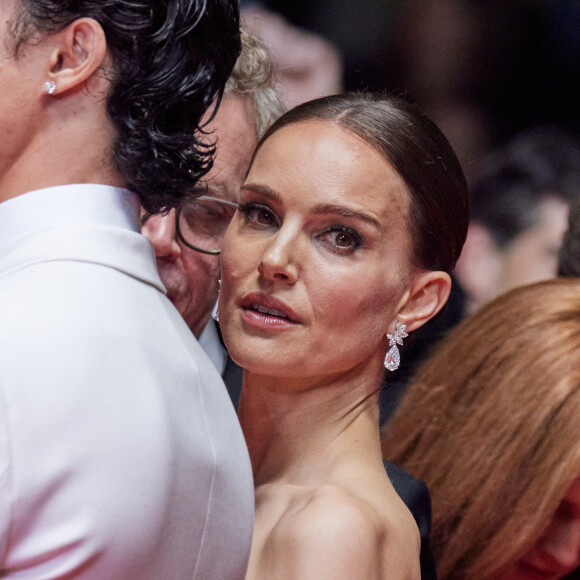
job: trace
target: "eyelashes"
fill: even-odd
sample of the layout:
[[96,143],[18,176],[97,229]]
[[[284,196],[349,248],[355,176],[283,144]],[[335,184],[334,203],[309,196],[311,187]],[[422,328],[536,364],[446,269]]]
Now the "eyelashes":
[[328,243],[335,248],[338,253],[345,253],[357,250],[365,243],[366,239],[364,236],[354,229],[348,226],[341,224],[333,224],[318,234],[318,238],[324,242]]
[[[342,224],[331,224],[315,234],[314,238],[336,254],[346,254],[354,252],[363,246],[367,241],[365,236],[352,227]],[[282,220],[275,211],[267,204],[260,202],[239,203],[238,210],[242,215],[246,225],[253,228],[265,230],[272,229],[276,230],[280,228],[282,224]]]
[[238,211],[243,215],[246,222],[250,222],[255,225],[267,228],[268,227],[279,227],[281,222],[280,219],[274,211],[266,204],[255,202],[249,203],[240,203],[238,206]]

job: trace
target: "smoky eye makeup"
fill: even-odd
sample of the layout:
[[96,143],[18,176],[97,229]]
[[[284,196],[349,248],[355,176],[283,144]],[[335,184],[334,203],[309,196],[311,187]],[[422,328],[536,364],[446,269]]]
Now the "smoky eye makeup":
[[354,252],[366,243],[366,237],[353,228],[342,224],[331,224],[317,234],[317,238],[326,245],[334,252],[340,254],[345,254]]
[[249,201],[247,202],[242,202],[238,204],[238,211],[242,214],[244,221],[257,227],[269,228],[271,227],[278,228],[281,222],[280,218],[274,210],[266,203],[257,201]]

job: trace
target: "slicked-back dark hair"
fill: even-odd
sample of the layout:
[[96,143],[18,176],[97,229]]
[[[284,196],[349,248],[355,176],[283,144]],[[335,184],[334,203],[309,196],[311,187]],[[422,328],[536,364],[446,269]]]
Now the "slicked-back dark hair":
[[221,98],[223,88],[240,51],[238,4],[236,0],[20,0],[21,8],[13,27],[17,47],[42,34],[57,33],[78,18],[89,17],[99,22],[105,33],[112,60],[112,79],[107,104],[108,113],[117,133],[114,149],[115,162],[128,187],[140,195],[144,209],[153,213],[177,205],[182,198],[190,194],[197,182],[210,168],[214,148],[199,142],[201,118],[214,101]]
[[285,126],[311,120],[322,120],[331,122],[355,134],[372,147],[391,165],[405,183],[410,197],[409,228],[413,241],[413,262],[423,269],[449,271],[454,268],[464,243],[469,219],[468,192],[465,177],[456,156],[448,142],[437,126],[414,106],[400,98],[378,93],[352,93],[320,98],[295,107],[275,122],[260,140],[254,156],[265,141],[273,134]]

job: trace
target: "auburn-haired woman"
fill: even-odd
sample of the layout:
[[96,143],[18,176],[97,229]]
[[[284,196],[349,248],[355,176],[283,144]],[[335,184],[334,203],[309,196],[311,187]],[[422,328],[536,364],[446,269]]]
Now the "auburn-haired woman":
[[441,580],[527,580],[560,578],[580,564],[580,280],[553,280],[518,289],[492,301],[454,330],[419,370],[383,438],[384,455],[427,483],[432,494],[433,516],[432,542]]

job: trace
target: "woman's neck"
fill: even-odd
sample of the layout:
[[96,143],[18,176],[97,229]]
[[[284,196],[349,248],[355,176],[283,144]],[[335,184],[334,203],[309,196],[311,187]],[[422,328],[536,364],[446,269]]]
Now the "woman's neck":
[[366,371],[324,379],[298,385],[293,381],[245,373],[239,411],[239,415],[251,458],[256,486],[275,481],[283,481],[300,485],[314,485],[326,479],[339,460],[346,460],[352,452],[356,457],[375,456],[380,461],[379,418],[379,389],[382,372],[372,373]]

